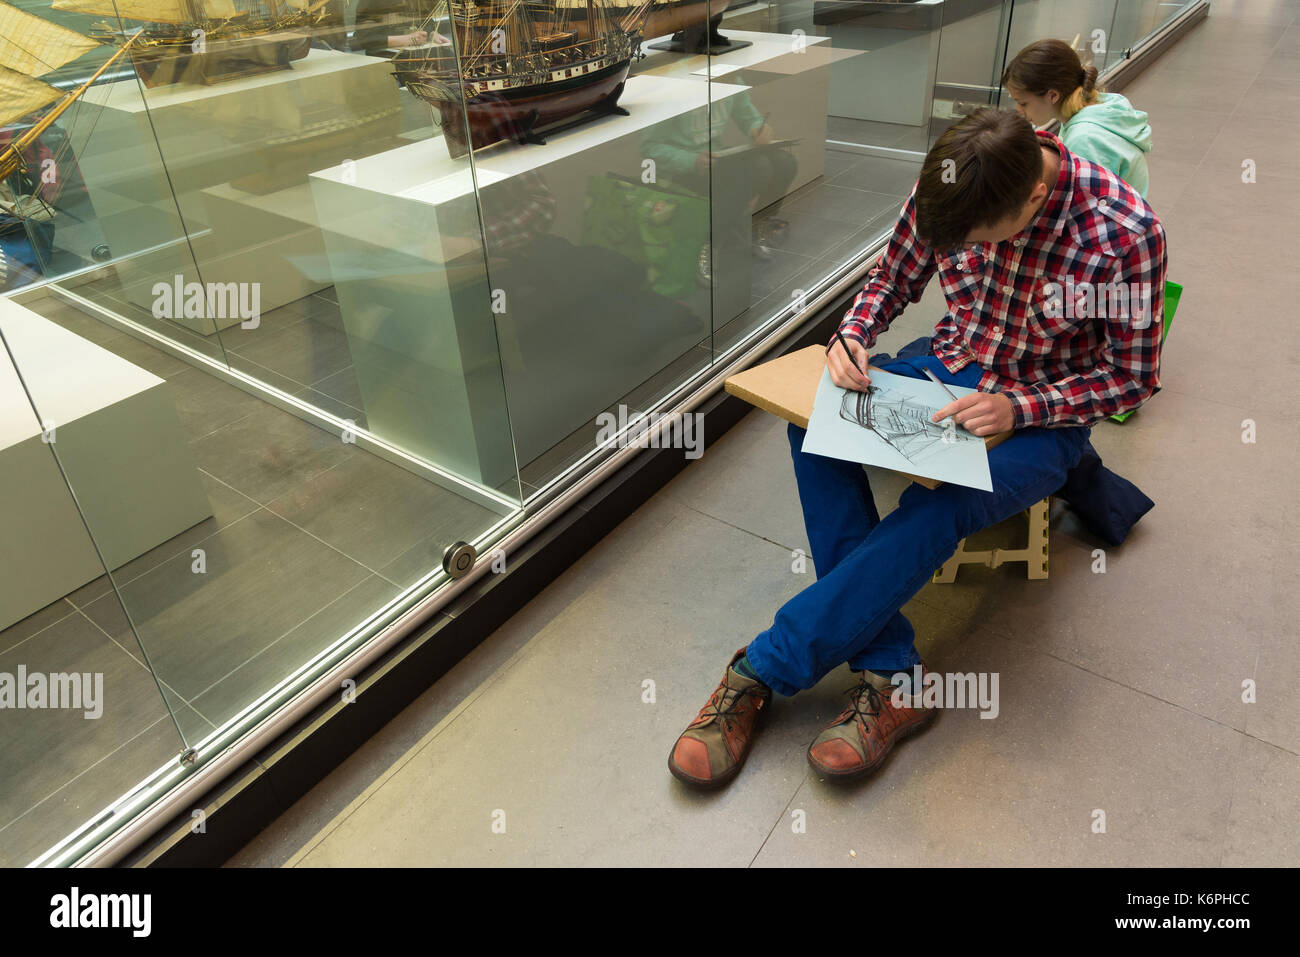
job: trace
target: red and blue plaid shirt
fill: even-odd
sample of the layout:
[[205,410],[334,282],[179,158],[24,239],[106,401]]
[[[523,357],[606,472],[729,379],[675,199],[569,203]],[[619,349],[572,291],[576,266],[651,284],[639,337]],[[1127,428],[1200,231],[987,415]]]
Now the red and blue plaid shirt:
[[[1138,406],[1157,391],[1166,267],[1166,232],[1152,210],[1135,191],[1108,170],[1068,152],[1056,136],[1039,131],[1043,144],[1055,147],[1062,157],[1057,181],[1038,216],[1023,231],[1000,243],[979,243],[947,254],[932,250],[916,238],[915,192],[907,201],[887,246],[839,330],[870,348],[909,302],[916,303],[937,270],[949,310],[933,330],[932,351],[952,373],[975,361],[984,371],[978,390],[1005,394],[1012,400],[1016,427],[1085,425]],[[1127,305],[1129,296],[1142,307]]]

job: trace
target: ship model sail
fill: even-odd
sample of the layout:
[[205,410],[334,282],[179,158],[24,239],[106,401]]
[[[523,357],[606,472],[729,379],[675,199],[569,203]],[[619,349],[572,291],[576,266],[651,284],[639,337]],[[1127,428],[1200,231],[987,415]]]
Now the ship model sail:
[[[306,56],[312,44],[312,28],[336,15],[326,9],[331,0],[53,0],[52,9],[112,18],[109,23],[125,20],[143,23],[143,33],[132,54],[138,75],[148,88],[185,81],[206,84],[237,77],[291,68],[292,62]],[[120,40],[128,35],[105,24],[94,36],[101,39]]]
[[556,0],[450,0],[451,43],[432,31],[433,15],[424,21],[435,41],[400,51],[393,59],[394,72],[410,91],[439,110],[444,141],[452,158],[500,141],[544,142],[539,132],[550,125],[587,114],[627,113],[617,105],[633,58],[639,53],[643,23],[653,4],[646,0],[619,18],[610,15],[606,0],[583,0],[581,7],[556,7]]
[[[28,169],[28,152],[40,142],[42,136],[113,64],[127,53],[136,37],[129,37],[123,46],[112,55],[84,83],[65,93],[40,79],[100,46],[95,40],[0,2],[0,130],[14,126],[21,120],[39,115],[29,126],[11,129],[0,142],[0,237],[31,239],[27,229],[51,230],[54,211],[41,193],[45,170]],[[8,289],[15,282],[21,282],[31,263],[10,263],[4,245],[0,243],[0,290]],[[63,160],[61,150],[46,158],[54,160],[56,170]]]
[[114,63],[127,52],[137,37],[130,36],[124,45],[102,64],[90,78],[74,90],[63,92],[39,79],[100,46],[95,40],[22,11],[6,3],[0,2],[0,128],[50,107],[40,119],[0,150],[0,184],[24,167],[23,153]]

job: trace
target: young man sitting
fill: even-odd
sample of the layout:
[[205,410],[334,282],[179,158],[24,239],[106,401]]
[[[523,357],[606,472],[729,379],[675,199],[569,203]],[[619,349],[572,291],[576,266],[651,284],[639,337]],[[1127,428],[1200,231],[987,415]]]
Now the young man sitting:
[[[979,437],[1014,428],[1014,436],[989,451],[992,493],[945,483],[932,491],[912,483],[891,515],[881,521],[861,465],[801,452],[804,430],[789,426],[794,469],[818,580],[779,608],[772,626],[734,654],[716,691],[676,742],[668,766],[681,781],[697,787],[721,787],[740,772],[773,692],[793,696],[845,662],[862,677],[847,706],[811,743],[807,760],[824,778],[853,779],[874,771],[900,738],[926,727],[936,715],[908,680],[919,663],[912,626],[899,610],[954,552],[961,539],[1012,516],[1061,488],[1087,446],[1091,423],[1137,406],[1157,391],[1166,259],[1164,227],[1140,196],[1112,173],[1067,151],[1056,136],[1036,130],[1016,113],[982,109],[945,132],[930,151],[886,249],[840,327],[859,368],[868,369],[868,350],[909,302],[916,303],[937,272],[949,309],[933,331],[930,355],[882,363],[879,368],[921,379],[927,367],[945,382],[979,389],[938,411]],[[826,359],[833,382],[846,389],[865,390],[869,382],[834,338]]]

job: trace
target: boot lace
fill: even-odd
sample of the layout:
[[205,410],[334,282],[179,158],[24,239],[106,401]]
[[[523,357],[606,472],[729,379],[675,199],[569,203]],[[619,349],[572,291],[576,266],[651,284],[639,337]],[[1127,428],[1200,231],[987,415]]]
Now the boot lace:
[[756,703],[763,697],[758,683],[754,683],[742,688],[732,687],[724,677],[723,683],[697,717],[697,721],[722,717],[734,717],[741,714],[739,706],[742,699],[748,697]]
[[878,718],[884,706],[884,699],[879,690],[865,677],[860,683],[847,691],[850,697],[850,706],[843,714],[844,719],[851,715],[865,724],[867,718]]

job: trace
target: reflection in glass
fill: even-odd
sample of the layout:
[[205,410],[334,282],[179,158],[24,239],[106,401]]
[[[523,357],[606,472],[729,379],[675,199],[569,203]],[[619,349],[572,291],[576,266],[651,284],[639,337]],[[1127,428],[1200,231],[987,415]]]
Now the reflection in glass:
[[[76,546],[47,532],[57,571],[39,590],[11,575],[4,586],[0,652],[78,627],[128,656],[155,687],[153,709],[174,714],[169,747],[111,796],[88,788],[90,768],[112,757],[100,740],[69,753],[67,805],[88,815],[175,754],[181,741],[203,752],[203,743],[318,657],[372,636],[361,625],[399,596],[423,594],[439,583],[442,550],[457,540],[485,543],[520,510],[521,496],[493,327],[474,182],[469,164],[437,171],[438,129],[427,105],[400,89],[387,58],[351,51],[341,4],[233,3],[248,15],[230,20],[220,4],[120,5],[106,30],[87,5],[71,0],[49,15],[75,36],[98,35],[56,78],[62,89],[97,77],[85,95],[21,151],[28,176],[11,195],[37,196],[55,211],[53,237],[25,227],[21,235],[27,286],[36,278],[59,281],[7,306],[5,328],[39,414],[25,444],[45,456],[40,495],[62,486],[83,539]],[[59,192],[33,190],[46,154],[60,154]],[[33,831],[31,857],[80,822],[60,818],[57,828]],[[15,506],[40,515],[39,496],[25,481],[10,485]],[[45,744],[16,735],[10,749],[29,757]],[[442,190],[442,202],[397,194],[407,188]],[[39,437],[46,419],[57,424],[58,443],[48,447]],[[14,794],[12,819],[31,810],[27,796]]]

